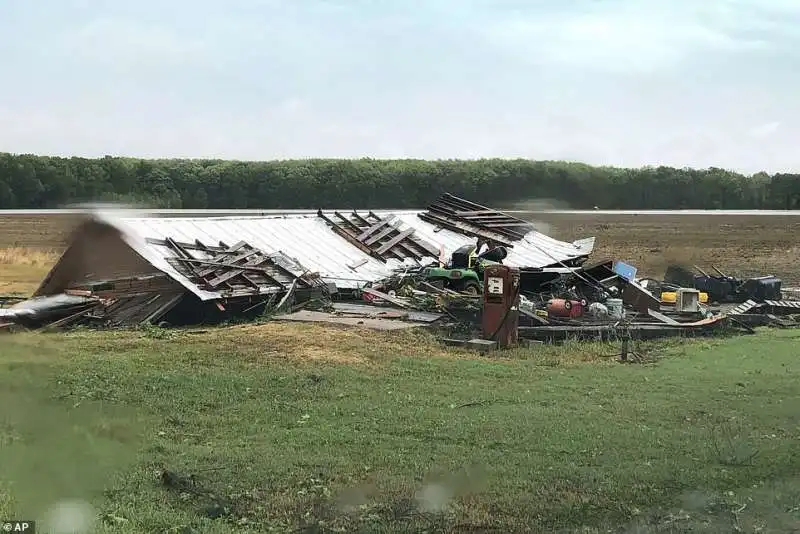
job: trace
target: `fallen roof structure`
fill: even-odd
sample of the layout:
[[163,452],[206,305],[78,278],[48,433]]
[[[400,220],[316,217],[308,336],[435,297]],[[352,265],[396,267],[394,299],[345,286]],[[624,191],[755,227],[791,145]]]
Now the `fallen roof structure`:
[[[87,221],[75,232],[65,256],[79,247],[83,270],[88,273],[101,268],[113,258],[118,272],[105,274],[131,274],[135,271],[164,273],[203,300],[215,300],[221,296],[215,288],[200,284],[187,269],[188,264],[199,266],[204,261],[214,262],[214,254],[231,254],[241,247],[243,252],[258,250],[259,257],[268,256],[279,271],[296,275],[311,271],[342,289],[355,289],[390,275],[395,269],[435,262],[442,252],[447,256],[461,246],[472,243],[477,230],[460,233],[438,219],[430,223],[430,211],[320,212],[315,215],[297,215],[249,217],[186,218],[126,217],[113,213],[89,213]],[[539,268],[583,263],[594,248],[594,237],[570,243],[556,240],[533,229],[514,240],[506,238],[509,249],[505,264],[522,268]],[[35,295],[51,294],[63,290],[53,280],[62,278],[60,260]],[[122,259],[125,247],[135,252],[136,258]],[[190,248],[198,257],[186,258]]]
[[211,304],[221,311],[256,310],[292,295],[310,296],[332,291],[352,292],[392,275],[396,270],[431,264],[466,244],[474,244],[476,236],[487,236],[508,246],[507,265],[530,269],[582,265],[594,248],[594,237],[567,244],[540,233],[529,223],[447,194],[425,211],[320,211],[316,213],[249,217],[186,218],[128,217],[118,212],[91,212],[72,235],[68,247],[33,296],[40,297],[68,293],[101,299],[104,311],[96,317],[118,325],[161,321],[174,307],[183,306],[185,312],[197,313],[197,303]]

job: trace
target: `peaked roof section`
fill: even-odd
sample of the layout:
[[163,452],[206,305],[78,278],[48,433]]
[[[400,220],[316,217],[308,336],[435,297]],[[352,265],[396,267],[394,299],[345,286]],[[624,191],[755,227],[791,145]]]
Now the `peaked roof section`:
[[[119,230],[126,243],[156,268],[167,274],[203,300],[219,299],[219,293],[205,290],[176,266],[176,251],[164,242],[200,243],[208,247],[244,242],[268,255],[281,254],[296,262],[309,271],[317,273],[326,281],[334,283],[340,290],[355,289],[390,275],[396,269],[430,263],[438,258],[433,252],[443,250],[445,258],[462,245],[475,243],[474,235],[467,235],[421,220],[419,211],[340,212],[341,218],[330,213],[296,215],[249,217],[184,218],[128,217],[113,213],[94,213],[94,218]],[[512,243],[504,263],[512,266],[532,268],[554,266],[588,256],[594,248],[594,237],[570,243],[559,241],[532,230]],[[343,225],[342,218],[349,219],[352,224],[346,232],[332,227],[330,220],[334,217]]]

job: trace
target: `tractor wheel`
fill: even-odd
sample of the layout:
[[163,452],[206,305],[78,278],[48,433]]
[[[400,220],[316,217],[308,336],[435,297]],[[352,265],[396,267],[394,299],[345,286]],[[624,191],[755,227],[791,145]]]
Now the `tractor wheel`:
[[480,295],[480,286],[477,282],[473,281],[468,281],[464,283],[464,284],[461,290],[464,293],[468,294],[472,296],[476,296]]

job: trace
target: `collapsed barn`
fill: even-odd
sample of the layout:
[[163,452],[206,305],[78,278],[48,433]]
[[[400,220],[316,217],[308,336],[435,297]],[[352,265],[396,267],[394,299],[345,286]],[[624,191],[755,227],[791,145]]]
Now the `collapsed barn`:
[[5,317],[27,326],[66,326],[87,324],[117,327],[145,324],[180,325],[212,323],[295,308],[299,304],[327,303],[333,300],[360,296],[360,290],[403,270],[441,263],[456,251],[481,239],[509,251],[502,263],[521,269],[523,282],[540,283],[542,276],[554,276],[584,263],[594,249],[594,237],[567,243],[539,233],[531,223],[445,193],[424,211],[319,211],[315,214],[250,217],[185,218],[126,217],[115,213],[90,212],[72,235],[65,251],[34,294],[34,303],[49,299],[50,305],[21,304],[4,312]]

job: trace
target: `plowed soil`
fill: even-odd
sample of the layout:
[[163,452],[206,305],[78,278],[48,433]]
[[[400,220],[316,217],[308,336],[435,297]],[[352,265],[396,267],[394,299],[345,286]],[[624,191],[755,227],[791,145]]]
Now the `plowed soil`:
[[729,275],[748,276],[772,274],[783,279],[786,287],[800,284],[800,217],[763,215],[759,216],[685,215],[654,216],[640,215],[598,215],[589,217],[563,214],[550,216],[544,220],[550,227],[550,236],[567,240],[590,236],[597,237],[595,252],[591,260],[618,259],[631,263],[647,276],[660,277],[670,263],[696,265],[710,273],[712,264]]
[[[583,237],[596,236],[597,240],[592,260],[617,259],[629,262],[638,267],[643,275],[660,277],[669,263],[695,264],[707,271],[713,264],[725,273],[740,276],[773,274],[783,279],[785,286],[800,285],[800,247],[796,236],[800,235],[800,217],[764,215],[628,215],[586,214],[549,214],[530,216],[541,224],[541,228],[555,238],[569,240]],[[62,249],[77,220],[75,215],[56,215],[34,216],[0,216],[0,248],[17,247],[58,250]]]

